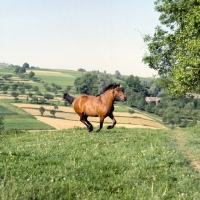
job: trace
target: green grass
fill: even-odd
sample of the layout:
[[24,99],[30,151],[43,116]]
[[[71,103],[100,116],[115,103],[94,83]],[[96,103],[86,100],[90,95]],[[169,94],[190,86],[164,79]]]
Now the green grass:
[[181,154],[174,144],[174,133],[170,131],[153,130],[145,129],[132,129],[116,128],[112,130],[103,129],[99,134],[94,132],[90,133],[82,129],[72,129],[60,131],[25,133],[14,135],[1,136],[0,149],[0,199],[8,200],[17,199],[96,199],[139,199],[200,199],[200,175],[189,166],[188,162]]
[[[55,83],[63,87],[69,86],[73,86],[74,84],[74,80],[78,77],[82,76],[82,74],[81,72],[66,70],[50,70],[46,69],[36,70],[34,69],[35,73],[36,74],[34,75],[43,81],[50,84],[53,83]],[[61,72],[58,74],[54,73],[56,74],[49,73],[47,72],[56,71]],[[42,74],[36,71],[42,71],[46,71],[46,74],[42,73]],[[27,70],[30,71],[32,70]]]
[[129,110],[133,110],[133,111],[135,110],[129,107],[127,107],[127,104],[123,102],[119,102],[114,104],[115,110],[115,112],[129,112]]
[[0,106],[0,115],[8,115],[17,114],[17,113],[12,111],[5,107],[1,105]]
[[51,130],[55,129],[55,128],[40,121],[35,118],[26,118],[22,117],[18,118],[7,118],[7,116],[4,120],[5,129],[8,130],[12,129],[19,130]]
[[180,133],[178,140],[179,145],[181,142],[182,144],[185,148],[186,152],[185,153],[191,158],[200,162],[200,133],[199,126],[195,126],[197,127],[185,128],[187,129],[181,129],[181,133],[180,130],[178,130],[176,131]]
[[[38,120],[32,115],[28,113],[22,109],[15,106],[11,104],[12,100],[0,100],[0,115],[4,117],[4,120],[3,120],[6,131],[7,130],[15,129],[16,130],[50,130],[55,129],[55,128],[42,122]],[[2,114],[1,112],[2,109]]]

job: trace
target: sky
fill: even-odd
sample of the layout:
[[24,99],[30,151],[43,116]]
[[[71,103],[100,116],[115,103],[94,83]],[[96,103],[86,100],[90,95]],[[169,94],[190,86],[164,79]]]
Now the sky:
[[52,69],[58,69],[77,70],[81,68],[87,71],[99,71],[113,74],[118,71],[123,75],[132,75],[142,77],[151,77],[157,73],[142,62],[142,58],[147,51],[147,47],[143,41],[144,35],[148,34],[153,35],[156,26],[159,25],[159,14],[154,9],[154,0],[55,0],[0,0],[0,63],[7,63],[22,66],[26,61],[31,66]]

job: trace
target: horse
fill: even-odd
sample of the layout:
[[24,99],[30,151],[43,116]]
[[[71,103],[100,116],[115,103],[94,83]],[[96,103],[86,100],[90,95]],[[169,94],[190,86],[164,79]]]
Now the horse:
[[114,123],[106,128],[111,129],[115,126],[116,122],[116,121],[113,114],[114,108],[114,101],[117,100],[126,101],[126,96],[120,87],[120,84],[113,83],[104,88],[104,89],[100,94],[95,96],[86,94],[84,94],[74,98],[67,93],[64,93],[63,98],[66,101],[73,105],[74,111],[79,115],[80,119],[81,122],[86,125],[86,127],[89,132],[93,131],[93,125],[87,120],[88,116],[93,117],[99,117],[100,121],[100,125],[98,130],[95,132],[99,132],[102,129],[104,120],[106,117],[110,117],[111,121]]

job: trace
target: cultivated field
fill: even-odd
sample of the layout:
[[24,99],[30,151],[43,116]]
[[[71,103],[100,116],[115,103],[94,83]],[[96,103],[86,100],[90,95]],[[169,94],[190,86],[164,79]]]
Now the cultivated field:
[[[58,130],[71,128],[76,127],[85,127],[79,120],[79,116],[75,113],[72,107],[68,107],[60,106],[59,107],[56,113],[55,118],[53,118],[49,111],[55,108],[52,106],[43,105],[46,111],[45,112],[43,116],[42,117],[38,108],[42,105],[30,104],[15,103],[12,105],[14,105],[21,108],[27,112],[34,116],[39,120],[54,127]],[[141,128],[162,129],[166,129],[166,127],[159,123],[153,120],[153,119],[142,114],[136,113],[130,114],[126,112],[114,112],[115,117],[117,121],[117,127],[136,128]],[[99,118],[89,117],[89,121],[91,121],[94,127],[100,126],[99,125]],[[107,125],[112,123],[111,119],[110,118],[106,118],[104,124],[104,126],[108,126]]]

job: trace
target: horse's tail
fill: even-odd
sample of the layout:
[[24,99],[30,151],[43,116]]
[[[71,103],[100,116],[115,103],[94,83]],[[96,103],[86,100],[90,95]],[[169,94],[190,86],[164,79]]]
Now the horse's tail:
[[68,103],[72,104],[75,98],[71,96],[67,93],[64,93],[63,98],[64,100],[68,101]]

